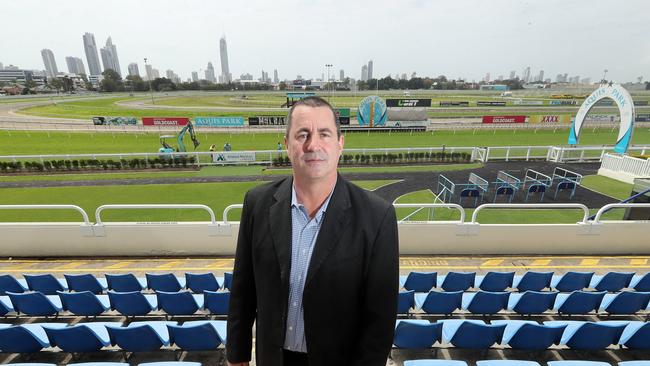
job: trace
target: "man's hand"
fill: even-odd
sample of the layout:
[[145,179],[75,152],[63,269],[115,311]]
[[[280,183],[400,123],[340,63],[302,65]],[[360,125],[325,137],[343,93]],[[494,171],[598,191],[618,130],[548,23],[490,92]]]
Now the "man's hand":
[[227,362],[227,365],[230,366],[249,366],[249,362],[233,363]]

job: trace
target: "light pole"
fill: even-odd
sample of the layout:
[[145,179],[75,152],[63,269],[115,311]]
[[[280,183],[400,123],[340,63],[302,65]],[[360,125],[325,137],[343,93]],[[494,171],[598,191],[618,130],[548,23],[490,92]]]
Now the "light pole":
[[145,64],[145,71],[147,71],[147,76],[149,83],[150,92],[151,94],[152,104],[155,104],[153,93],[152,85],[151,80],[153,72],[149,73],[147,67],[147,59],[145,56],[144,60]]
[[604,69],[604,73],[603,80],[601,83],[605,83],[607,82],[606,75],[608,71],[608,69]]
[[327,69],[327,77],[328,95],[328,102],[329,102],[331,98],[331,94],[330,75],[330,70],[333,65],[331,64],[325,64],[325,65]]

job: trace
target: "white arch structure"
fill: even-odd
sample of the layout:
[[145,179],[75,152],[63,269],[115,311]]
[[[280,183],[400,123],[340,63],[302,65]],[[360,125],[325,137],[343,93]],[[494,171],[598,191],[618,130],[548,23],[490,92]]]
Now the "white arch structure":
[[578,143],[581,129],[583,125],[585,118],[589,112],[597,102],[603,99],[610,99],[614,101],[618,107],[621,121],[618,137],[615,147],[615,151],[622,154],[625,153],[630,143],[633,131],[633,125],[635,118],[635,110],[632,98],[628,91],[619,84],[603,84],[584,100],[573,122],[568,140],[568,144],[574,145]]

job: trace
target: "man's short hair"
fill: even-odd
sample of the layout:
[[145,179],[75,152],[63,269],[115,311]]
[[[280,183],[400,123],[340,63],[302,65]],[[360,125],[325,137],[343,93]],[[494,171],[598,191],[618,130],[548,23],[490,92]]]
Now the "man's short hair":
[[320,97],[315,96],[311,96],[299,100],[293,104],[289,110],[287,118],[286,129],[285,134],[288,138],[291,126],[292,114],[295,108],[299,106],[305,106],[313,108],[321,107],[325,107],[329,109],[332,113],[335,125],[336,125],[337,137],[341,137],[341,129],[339,120],[336,117],[336,112],[332,106],[324,99]]

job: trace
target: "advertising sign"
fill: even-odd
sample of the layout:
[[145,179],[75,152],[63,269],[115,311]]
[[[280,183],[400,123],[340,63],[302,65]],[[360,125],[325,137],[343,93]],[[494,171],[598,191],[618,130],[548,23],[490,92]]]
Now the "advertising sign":
[[255,117],[249,117],[248,122],[249,126],[261,126],[286,125],[286,116],[257,116]]
[[514,116],[483,116],[482,123],[525,123],[526,117],[525,115],[518,115]]
[[431,99],[386,99],[386,106],[389,107],[431,107]]
[[650,103],[646,100],[642,101],[634,101],[634,106],[648,106],[649,104]]
[[99,117],[93,117],[93,124],[96,125],[137,125],[137,118],[133,117],[105,117],[101,116]]
[[243,127],[245,123],[243,117],[196,117],[194,120],[194,126],[199,127]]
[[596,114],[588,114],[585,118],[586,121],[595,122],[615,122],[620,120],[618,116],[616,115]]
[[549,104],[550,105],[575,105],[577,104],[576,100],[551,100]]
[[642,122],[650,122],[650,114],[637,114],[636,117],[635,121]]
[[179,117],[142,117],[142,121],[144,126],[186,126],[189,122],[189,118]]
[[477,101],[477,106],[506,106],[506,102],[504,101]]
[[542,105],[545,103],[541,100],[531,100],[521,99],[517,99],[513,101],[514,106],[515,105]]
[[357,115],[358,122],[360,126],[365,127],[384,126],[388,117],[387,112],[387,106],[384,100],[378,96],[366,96],[361,102],[358,108]]
[[395,121],[389,120],[385,122],[385,127],[405,127],[403,128],[412,127],[428,127],[429,123],[428,121]]
[[255,162],[255,152],[220,152],[212,154],[213,162],[218,163],[224,163],[245,162]]
[[335,109],[336,117],[341,125],[349,125],[350,123],[350,108],[337,108]]
[[444,107],[461,106],[469,106],[469,102],[467,101],[440,101],[439,104],[440,107]]
[[529,123],[559,123],[566,124],[571,123],[571,115],[532,115],[529,119]]

